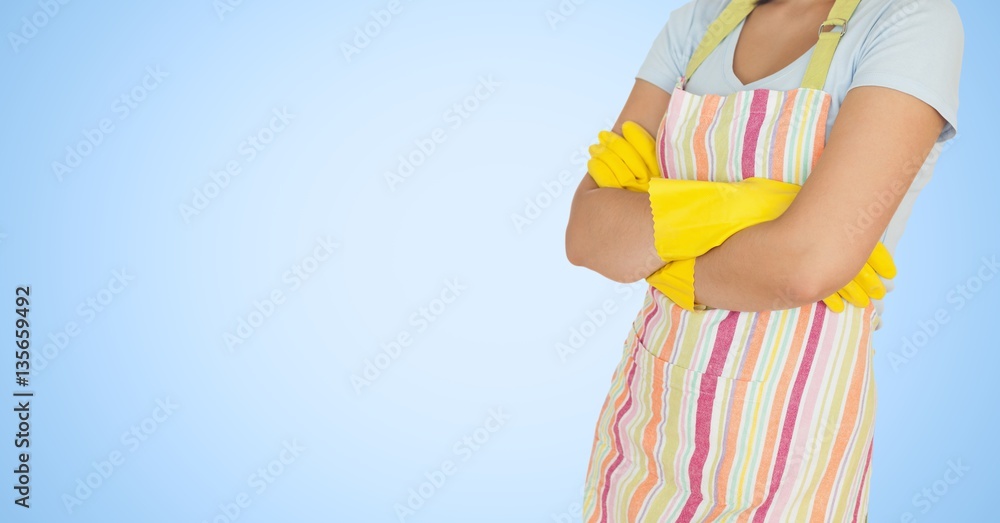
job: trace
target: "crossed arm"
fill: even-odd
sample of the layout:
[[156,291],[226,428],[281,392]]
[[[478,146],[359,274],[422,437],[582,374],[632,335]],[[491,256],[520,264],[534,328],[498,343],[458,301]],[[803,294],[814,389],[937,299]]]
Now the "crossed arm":
[[[850,281],[864,265],[946,123],[935,109],[913,96],[888,88],[864,86],[848,91],[820,158],[788,210],[779,219],[746,228],[696,260],[695,269],[695,301],[714,308],[749,311],[786,309],[813,303],[831,295]],[[653,245],[653,225],[648,194],[612,188],[601,188],[586,174],[575,193],[566,234],[566,252],[570,263],[591,269],[617,282],[630,283],[644,278],[664,265]],[[638,79],[613,130],[619,134],[624,121],[635,121],[654,135],[669,102],[669,92]]]

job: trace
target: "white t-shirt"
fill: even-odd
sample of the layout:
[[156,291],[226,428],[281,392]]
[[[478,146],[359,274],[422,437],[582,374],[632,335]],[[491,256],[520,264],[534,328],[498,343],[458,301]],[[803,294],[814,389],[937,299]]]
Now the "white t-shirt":
[[[937,110],[947,122],[945,127],[886,229],[881,241],[893,254],[918,194],[929,180],[944,143],[956,136],[960,70],[963,52],[964,30],[957,9],[950,0],[862,0],[850,20],[833,59],[824,89],[833,95],[827,125],[828,136],[843,99],[851,88],[861,86],[881,86],[895,89],[919,98]],[[669,93],[685,70],[689,60],[710,25],[731,0],[692,0],[670,13],[667,23],[655,40],[636,77],[658,86]],[[700,95],[708,93],[723,95],[750,89],[790,90],[800,87],[812,54],[812,48],[784,69],[750,84],[743,85],[732,70],[734,51],[743,25],[742,21],[707,58],[688,81],[686,91]],[[875,301],[880,316],[884,308],[880,300]],[[893,281],[887,280],[887,290],[893,289]]]

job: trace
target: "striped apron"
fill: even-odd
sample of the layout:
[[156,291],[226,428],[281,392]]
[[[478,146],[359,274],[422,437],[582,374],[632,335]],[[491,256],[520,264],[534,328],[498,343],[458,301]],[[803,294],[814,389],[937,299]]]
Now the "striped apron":
[[[744,312],[716,309],[687,312],[651,286],[630,332],[599,417],[586,478],[583,513],[584,522],[851,522],[866,521],[876,398],[871,341],[876,319],[874,304],[862,309],[847,303],[843,313],[833,313],[821,302],[789,310]],[[730,182],[756,176],[802,184],[822,153],[831,95],[822,90],[841,30],[822,31],[802,87],[791,91],[747,90],[727,96],[690,94],[684,90],[687,80],[712,49],[753,10],[754,0],[733,0],[708,32],[675,88],[657,134],[657,149],[663,177]],[[860,0],[837,0],[824,26],[844,26]]]

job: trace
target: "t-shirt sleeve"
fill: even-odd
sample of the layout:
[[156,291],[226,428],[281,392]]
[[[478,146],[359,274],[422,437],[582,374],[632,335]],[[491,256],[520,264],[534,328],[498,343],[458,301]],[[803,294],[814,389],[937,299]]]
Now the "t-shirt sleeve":
[[963,55],[964,37],[963,25],[956,7],[950,0],[895,0],[887,8],[863,43],[849,89],[861,86],[882,86],[904,92],[920,99],[937,110],[947,123],[936,141],[943,142],[956,136],[958,125],[959,79]]
[[655,39],[643,63],[639,68],[636,78],[644,80],[656,85],[665,91],[671,92],[678,79],[683,75],[689,58],[692,54],[697,41],[692,44],[691,34],[697,0],[690,1],[671,12],[665,25]]

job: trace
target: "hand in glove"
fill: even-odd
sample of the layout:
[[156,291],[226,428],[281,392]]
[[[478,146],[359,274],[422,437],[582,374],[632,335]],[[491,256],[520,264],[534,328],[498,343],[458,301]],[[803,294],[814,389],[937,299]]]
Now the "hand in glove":
[[639,192],[646,192],[650,178],[660,178],[660,172],[655,150],[655,140],[643,127],[636,123],[629,121],[622,125],[622,136],[609,131],[600,131],[599,136],[599,143],[591,146],[589,150],[591,157],[587,164],[589,172],[599,187],[608,187],[621,188]]

